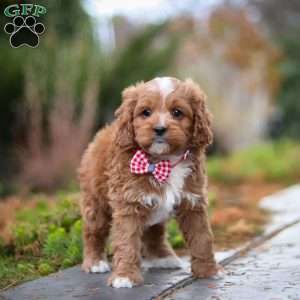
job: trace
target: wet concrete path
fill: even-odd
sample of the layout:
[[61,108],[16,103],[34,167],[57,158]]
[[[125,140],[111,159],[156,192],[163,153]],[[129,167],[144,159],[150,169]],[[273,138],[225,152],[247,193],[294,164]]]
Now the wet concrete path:
[[170,295],[164,298],[168,300],[207,299],[216,300],[220,299],[241,300],[271,300],[300,299],[300,223],[285,230],[269,241],[249,253],[244,257],[239,258],[226,267],[226,274],[223,279],[215,280],[198,280],[186,287],[176,290]]
[[99,274],[84,274],[78,266],[10,289],[0,294],[0,300],[54,300],[58,299],[67,300],[71,299],[90,300],[144,300],[148,299],[167,300],[196,300],[206,299],[217,300],[221,299],[240,300],[254,299],[261,300],[280,300],[287,299],[300,300],[300,184],[266,198],[262,203],[262,207],[275,211],[272,221],[267,227],[264,235],[252,241],[242,249],[238,249],[224,254],[220,253],[217,255],[218,259],[225,267],[227,273],[222,279],[194,280],[187,272],[180,270],[174,271],[152,270],[145,272],[145,285],[131,289],[114,289],[106,286],[107,275]]

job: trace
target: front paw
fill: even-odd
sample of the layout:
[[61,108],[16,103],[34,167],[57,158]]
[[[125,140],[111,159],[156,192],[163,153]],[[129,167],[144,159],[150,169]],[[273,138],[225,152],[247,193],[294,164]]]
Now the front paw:
[[121,276],[114,274],[113,274],[109,277],[108,281],[108,285],[113,287],[114,288],[131,288],[140,284],[143,283],[143,279],[141,275],[142,274],[130,274]]
[[110,271],[110,267],[107,261],[103,260],[99,260],[87,258],[85,258],[82,265],[82,268],[85,272],[90,273],[105,273]]
[[196,260],[195,262],[194,260],[191,266],[191,269],[194,277],[199,278],[210,278],[218,275],[219,271],[222,267],[217,264],[214,262],[205,262]]

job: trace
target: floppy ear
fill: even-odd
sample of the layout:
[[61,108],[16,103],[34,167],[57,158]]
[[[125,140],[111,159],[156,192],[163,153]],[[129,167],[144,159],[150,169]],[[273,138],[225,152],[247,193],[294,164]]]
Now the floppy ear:
[[213,139],[213,135],[211,125],[212,116],[207,107],[206,100],[207,96],[205,94],[196,83],[189,79],[185,81],[185,82],[191,98],[192,107],[194,112],[194,118],[193,123],[194,121],[193,134],[191,144],[192,148],[205,148],[212,143]]
[[136,86],[131,86],[122,91],[122,103],[120,107],[116,110],[115,115],[117,119],[117,127],[118,129],[116,137],[116,143],[121,147],[125,148],[129,147],[134,146],[134,141],[133,118],[133,114],[137,101],[137,90]]

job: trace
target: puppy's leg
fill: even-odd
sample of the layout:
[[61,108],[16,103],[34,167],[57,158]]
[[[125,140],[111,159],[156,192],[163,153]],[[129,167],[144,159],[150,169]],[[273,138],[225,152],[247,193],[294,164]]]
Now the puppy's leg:
[[108,280],[108,284],[116,288],[126,287],[130,288],[143,282],[140,270],[141,243],[142,231],[142,222],[137,214],[129,213],[122,215],[118,212],[113,215],[112,234],[112,244],[114,256],[113,257],[113,273]]
[[144,231],[143,238],[143,254],[145,258],[143,261],[143,267],[147,269],[150,268],[182,268],[186,266],[178,257],[167,240],[165,233],[165,223],[161,223],[149,227]]
[[[104,253],[106,240],[109,234],[110,222],[111,218],[109,214],[108,208],[100,205],[96,201],[96,199],[85,199],[86,206],[85,204],[82,208],[82,212],[84,221],[83,233],[84,247],[84,258],[82,266],[82,269],[87,272],[98,273],[102,273],[110,271],[110,267],[107,261]],[[86,194],[85,197],[89,197]]]
[[207,210],[205,204],[198,204],[194,206],[187,202],[188,201],[183,201],[178,211],[177,218],[188,247],[189,247],[191,255],[191,267],[193,275],[200,278],[210,277],[217,274],[218,270],[217,265],[215,261],[213,249],[213,236],[208,219]]

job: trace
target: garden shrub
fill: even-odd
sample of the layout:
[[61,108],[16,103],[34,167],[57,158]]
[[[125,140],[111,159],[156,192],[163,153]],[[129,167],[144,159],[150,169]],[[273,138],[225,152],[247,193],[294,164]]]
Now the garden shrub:
[[182,248],[184,245],[184,241],[182,235],[179,230],[177,222],[173,219],[168,223],[167,227],[168,233],[168,238],[173,248]]
[[17,214],[15,224],[11,227],[13,239],[10,245],[5,245],[3,241],[0,244],[0,288],[8,284],[13,280],[17,282],[35,278],[39,276],[43,276],[61,269],[80,263],[82,256],[82,243],[81,236],[82,224],[80,216],[78,201],[78,194],[74,194],[58,193],[56,201],[46,201],[41,195],[41,200],[36,204],[34,208],[28,208],[20,210]]
[[210,178],[218,182],[231,183],[239,183],[247,181],[253,181],[257,180],[264,181],[279,181],[288,183],[297,181],[300,177],[300,145],[294,142],[286,140],[283,140],[276,143],[268,143],[256,145],[239,152],[226,157],[221,157],[211,158],[208,163],[208,174]]

